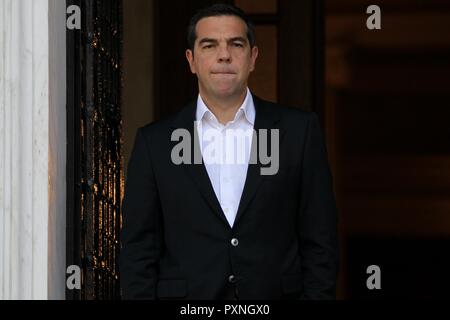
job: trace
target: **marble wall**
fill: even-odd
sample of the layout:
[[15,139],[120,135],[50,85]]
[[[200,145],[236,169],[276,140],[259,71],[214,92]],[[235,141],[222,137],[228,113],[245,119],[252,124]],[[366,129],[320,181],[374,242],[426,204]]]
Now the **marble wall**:
[[66,155],[65,82],[65,2],[56,0],[0,0],[0,299],[63,299],[65,290],[65,159]]

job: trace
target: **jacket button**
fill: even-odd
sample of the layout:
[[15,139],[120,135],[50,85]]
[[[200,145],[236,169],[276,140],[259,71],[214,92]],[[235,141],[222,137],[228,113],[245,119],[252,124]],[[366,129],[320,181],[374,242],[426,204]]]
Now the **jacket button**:
[[231,240],[231,244],[235,247],[238,246],[239,242],[238,239],[234,238]]
[[236,281],[236,279],[234,275],[230,275],[228,278],[228,281],[231,283],[235,283]]

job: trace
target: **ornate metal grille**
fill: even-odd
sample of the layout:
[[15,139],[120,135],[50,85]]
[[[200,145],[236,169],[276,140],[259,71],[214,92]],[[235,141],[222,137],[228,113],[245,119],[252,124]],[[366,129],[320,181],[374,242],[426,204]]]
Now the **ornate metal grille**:
[[82,29],[76,32],[68,31],[68,157],[68,229],[68,264],[79,264],[82,271],[81,288],[79,292],[67,292],[67,297],[74,299],[120,299],[118,264],[118,256],[120,248],[121,208],[123,189],[123,172],[121,152],[121,94],[122,0],[83,0],[81,1],[67,1],[68,6],[72,4],[79,5],[82,17]]

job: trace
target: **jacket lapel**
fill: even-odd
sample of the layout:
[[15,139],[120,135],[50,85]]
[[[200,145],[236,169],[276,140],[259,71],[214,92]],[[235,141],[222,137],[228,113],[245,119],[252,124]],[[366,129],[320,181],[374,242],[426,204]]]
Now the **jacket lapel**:
[[[278,126],[280,118],[280,114],[278,109],[275,105],[270,104],[259,98],[254,95],[253,96],[256,111],[256,115],[254,129],[256,132],[257,140],[252,140],[252,156],[257,160],[255,164],[249,163],[247,173],[247,175],[244,187],[233,228],[236,226],[246,211],[249,204],[254,197],[259,187],[265,176],[261,175],[261,170],[262,166],[260,162],[259,155],[255,157],[254,152],[260,149],[258,145],[260,140],[260,129],[279,129],[279,137],[280,149],[284,130]],[[268,141],[270,141],[270,131],[268,131]]]
[[182,128],[189,131],[191,139],[191,151],[192,159],[191,164],[182,164],[188,175],[192,180],[196,186],[203,198],[218,217],[230,228],[230,226],[216,196],[205,166],[202,158],[202,163],[198,164],[194,163],[194,156],[195,152],[199,152],[196,154],[201,154],[199,144],[195,144],[193,139],[197,139],[198,136],[194,134],[194,125],[196,109],[196,101],[191,103],[181,111],[175,119],[172,127],[175,129]]

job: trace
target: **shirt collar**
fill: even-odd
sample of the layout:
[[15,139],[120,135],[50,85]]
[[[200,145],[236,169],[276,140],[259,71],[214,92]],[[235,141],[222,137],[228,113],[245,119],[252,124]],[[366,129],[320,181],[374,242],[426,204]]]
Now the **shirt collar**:
[[[256,113],[253,99],[252,95],[249,89],[247,88],[246,96],[242,104],[236,113],[235,120],[239,113],[244,112],[245,117],[250,124],[254,125]],[[197,122],[198,121],[202,120],[205,114],[215,117],[213,113],[209,109],[204,102],[200,94],[199,93],[197,101],[196,118]]]

